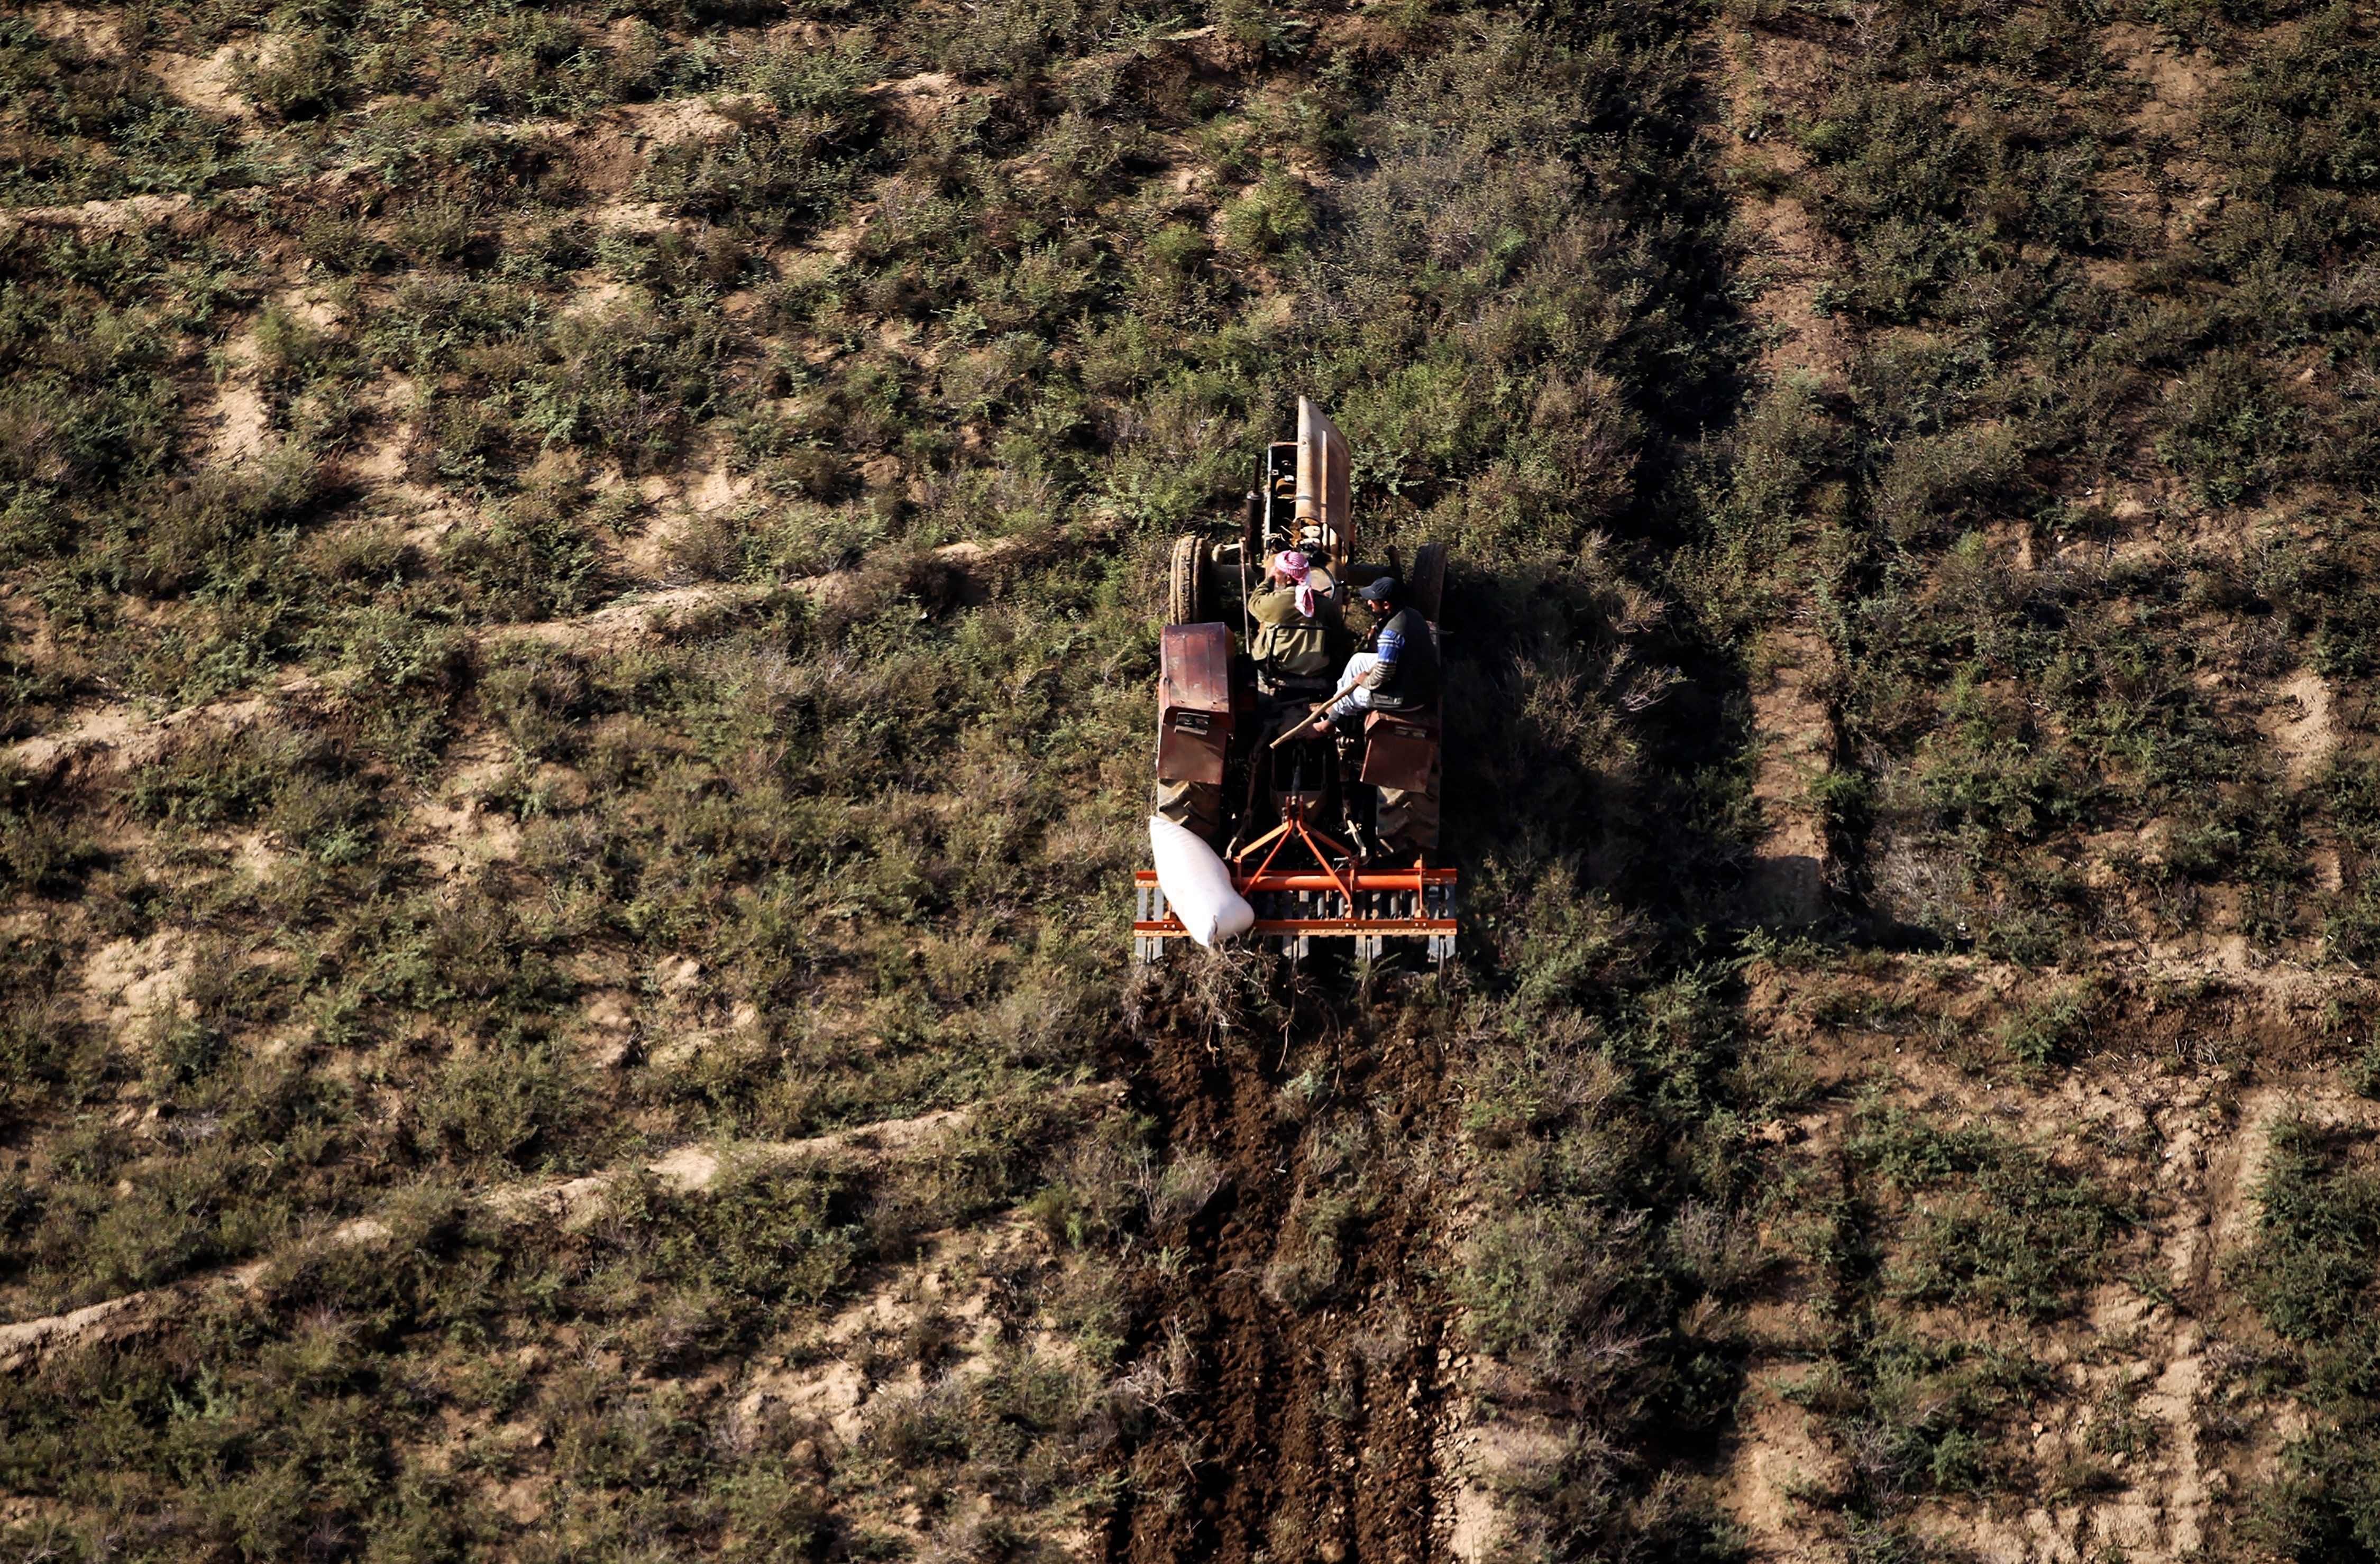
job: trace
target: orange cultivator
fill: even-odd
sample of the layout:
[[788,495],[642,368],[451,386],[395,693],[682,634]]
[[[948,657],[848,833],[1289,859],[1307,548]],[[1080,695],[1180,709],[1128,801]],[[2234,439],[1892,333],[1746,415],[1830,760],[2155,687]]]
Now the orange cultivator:
[[[1357,957],[1378,959],[1390,938],[1425,940],[1427,958],[1435,964],[1452,955],[1458,925],[1454,919],[1457,870],[1417,867],[1395,870],[1295,871],[1261,867],[1252,871],[1233,863],[1233,886],[1257,911],[1250,938],[1274,940],[1284,952],[1305,956],[1313,938],[1352,938]],[[1133,927],[1135,960],[1146,964],[1161,957],[1166,940],[1189,937],[1168,908],[1154,869],[1135,871],[1137,915]]]

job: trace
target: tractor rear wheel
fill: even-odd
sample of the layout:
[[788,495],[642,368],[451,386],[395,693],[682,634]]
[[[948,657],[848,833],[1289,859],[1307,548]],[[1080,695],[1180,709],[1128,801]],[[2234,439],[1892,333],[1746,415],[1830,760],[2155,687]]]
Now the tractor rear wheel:
[[1213,846],[1220,841],[1222,832],[1222,789],[1218,783],[1159,781],[1156,787],[1155,812],[1167,820],[1191,830]]
[[1168,623],[1174,624],[1207,623],[1211,616],[1204,545],[1196,534],[1184,534],[1176,539],[1170,556],[1168,580]]
[[1376,833],[1391,854],[1399,858],[1427,854],[1436,849],[1439,834],[1441,767],[1434,759],[1427,790],[1379,789],[1375,821]]
[[1416,550],[1409,579],[1412,600],[1426,619],[1433,623],[1439,622],[1445,571],[1445,549],[1442,544],[1423,544]]

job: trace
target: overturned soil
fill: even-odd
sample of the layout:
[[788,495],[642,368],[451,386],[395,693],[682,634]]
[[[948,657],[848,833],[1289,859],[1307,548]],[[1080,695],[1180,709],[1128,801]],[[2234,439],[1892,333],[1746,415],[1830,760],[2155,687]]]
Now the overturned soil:
[[1330,1076],[1330,1100],[1380,1118],[1381,1130],[1425,1141],[1441,1131],[1442,1055],[1436,1039],[1332,1037],[1320,1048],[1286,1048],[1281,1036],[1233,1030],[1208,1042],[1178,1019],[1140,1037],[1120,1073],[1135,1084],[1132,1106],[1163,1126],[1170,1153],[1209,1155],[1227,1170],[1228,1183],[1187,1228],[1184,1254],[1141,1268],[1137,1285],[1138,1350],[1178,1329],[1192,1347],[1196,1417],[1139,1448],[1125,1494],[1092,1543],[1095,1558],[1134,1563],[1310,1558],[1331,1564],[1421,1564],[1442,1554],[1436,1437],[1443,1406],[1439,1374],[1446,1309],[1428,1282],[1430,1191],[1397,1175],[1414,1158],[1376,1158],[1377,1205],[1342,1236],[1337,1283],[1301,1308],[1281,1300],[1278,1268],[1295,1245],[1301,1205],[1318,1194],[1307,1175],[1301,1124],[1282,1113],[1283,1087],[1308,1071]]

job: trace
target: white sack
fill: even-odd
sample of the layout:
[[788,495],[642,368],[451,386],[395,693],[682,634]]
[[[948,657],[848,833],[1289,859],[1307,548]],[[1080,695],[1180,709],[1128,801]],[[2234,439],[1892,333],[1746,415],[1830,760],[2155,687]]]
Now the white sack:
[[1158,815],[1149,816],[1149,830],[1156,874],[1169,906],[1196,941],[1208,948],[1247,930],[1255,921],[1254,908],[1234,890],[1227,867],[1208,844],[1196,833]]

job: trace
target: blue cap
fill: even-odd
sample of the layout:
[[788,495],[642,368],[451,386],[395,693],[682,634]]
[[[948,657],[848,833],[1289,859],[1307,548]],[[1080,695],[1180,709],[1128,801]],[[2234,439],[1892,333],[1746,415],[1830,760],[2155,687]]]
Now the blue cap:
[[1382,576],[1360,590],[1357,595],[1365,600],[1377,603],[1393,602],[1401,597],[1403,584],[1395,576]]

